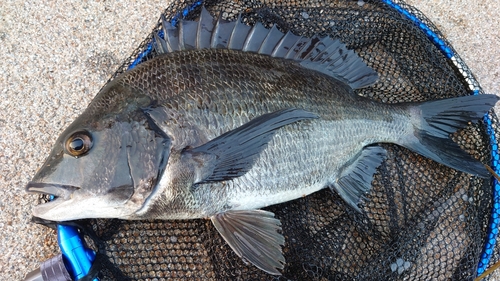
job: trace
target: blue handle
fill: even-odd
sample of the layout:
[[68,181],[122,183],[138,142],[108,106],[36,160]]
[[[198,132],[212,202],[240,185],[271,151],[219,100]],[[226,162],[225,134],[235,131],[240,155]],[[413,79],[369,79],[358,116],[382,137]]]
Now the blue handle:
[[[65,263],[67,269],[74,280],[77,280],[86,276],[89,272],[96,255],[94,251],[86,247],[82,238],[76,227],[58,224],[57,227],[58,232],[57,235],[58,241]],[[99,281],[96,277],[93,281]]]

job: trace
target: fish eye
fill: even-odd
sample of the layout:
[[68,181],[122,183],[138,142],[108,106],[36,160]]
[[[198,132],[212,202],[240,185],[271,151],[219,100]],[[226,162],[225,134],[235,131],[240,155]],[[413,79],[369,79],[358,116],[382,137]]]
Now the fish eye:
[[65,147],[67,153],[75,157],[83,155],[89,151],[92,147],[92,139],[90,133],[86,131],[81,131],[74,133],[66,140]]

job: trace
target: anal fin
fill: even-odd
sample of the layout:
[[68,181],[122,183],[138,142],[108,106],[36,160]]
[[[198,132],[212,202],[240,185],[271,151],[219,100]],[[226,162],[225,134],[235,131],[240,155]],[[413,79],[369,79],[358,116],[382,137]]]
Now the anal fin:
[[361,199],[371,188],[371,183],[376,170],[385,158],[387,153],[383,147],[379,146],[367,146],[353,158],[353,160],[346,164],[340,172],[338,180],[334,182],[332,188],[352,207],[358,211],[361,211],[357,205]]
[[238,256],[251,263],[260,269],[274,275],[282,275],[277,269],[283,269],[285,261],[281,248],[285,241],[284,237],[276,231],[281,230],[281,224],[279,220],[275,218],[272,212],[260,210],[250,210],[246,211],[230,211],[218,214],[211,217],[211,221],[224,239]]

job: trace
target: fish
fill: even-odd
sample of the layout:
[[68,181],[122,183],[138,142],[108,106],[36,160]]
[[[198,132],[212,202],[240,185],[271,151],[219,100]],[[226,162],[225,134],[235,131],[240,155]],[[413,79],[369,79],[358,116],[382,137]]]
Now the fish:
[[221,236],[239,257],[269,274],[280,275],[286,263],[281,249],[287,240],[281,233],[281,223],[273,213],[262,208],[296,199],[326,188],[336,193],[345,201],[346,206],[362,213],[361,203],[369,192],[374,174],[387,156],[383,143],[397,144],[451,168],[479,177],[488,178],[489,174],[485,167],[451,140],[450,135],[480,118],[497,103],[499,97],[485,94],[414,103],[386,104],[356,94],[355,89],[375,86],[379,75],[340,40],[316,35],[309,37],[282,32],[275,26],[267,29],[261,22],[251,26],[243,24],[240,17],[233,22],[215,18],[203,7],[196,21],[181,20],[176,27],[162,17],[161,32],[153,35],[153,46],[159,55],[121,74],[103,87],[80,116],[66,128],[58,138],[45,162],[25,188],[28,192],[53,196],[53,200],[34,206],[33,216],[52,221],[65,221],[90,218],[116,218],[130,220],[154,219],[173,220],[205,218],[210,220]]

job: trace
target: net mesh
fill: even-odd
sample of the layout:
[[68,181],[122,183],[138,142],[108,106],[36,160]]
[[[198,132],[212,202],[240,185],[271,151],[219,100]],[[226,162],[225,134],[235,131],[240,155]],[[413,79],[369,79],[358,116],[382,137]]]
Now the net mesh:
[[[98,251],[99,277],[103,280],[472,280],[475,276],[487,233],[491,207],[492,190],[490,181],[475,178],[436,163],[399,146],[387,144],[388,157],[375,174],[372,190],[362,205],[363,213],[358,213],[347,206],[337,194],[325,189],[304,198],[267,208],[281,220],[286,242],[282,250],[287,261],[282,276],[271,276],[251,265],[246,265],[223,240],[209,220],[160,221],[87,220],[78,222],[84,227],[88,242]],[[482,90],[474,79],[465,79],[463,74],[473,77],[465,66],[456,66],[429,38],[425,32],[402,14],[381,1],[299,0],[283,0],[245,1],[224,0],[220,1],[206,1],[202,4],[216,17],[221,12],[224,19],[234,20],[241,13],[243,22],[251,25],[258,21],[269,27],[275,24],[283,31],[292,30],[295,34],[308,36],[319,34],[339,38],[364,59],[367,64],[379,73],[380,79],[373,87],[357,90],[357,93],[386,103],[394,103],[429,100],[471,94],[471,89]],[[452,137],[464,149],[485,163],[491,163],[489,140],[483,124],[469,126]],[[140,56],[139,62],[153,58],[157,55],[154,50],[145,53],[153,34],[125,61],[114,77],[123,72]],[[189,1],[175,1],[164,13],[167,20],[178,20],[185,8],[194,5]],[[401,2],[397,3],[415,15],[442,39],[440,32],[418,11]],[[195,19],[200,14],[200,5],[185,15],[185,19]],[[492,114],[494,131],[498,140],[497,118]],[[495,255],[491,264],[499,257]]]

